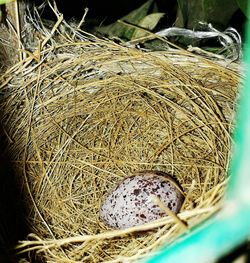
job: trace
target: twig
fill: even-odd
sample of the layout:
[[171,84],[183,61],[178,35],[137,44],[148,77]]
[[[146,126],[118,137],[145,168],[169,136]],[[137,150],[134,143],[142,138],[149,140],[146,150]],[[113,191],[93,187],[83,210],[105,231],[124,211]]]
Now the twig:
[[168,215],[173,218],[173,220],[186,230],[188,230],[188,224],[184,221],[182,220],[172,211],[156,196],[155,195],[151,195],[151,198],[153,202],[157,205]]
[[23,59],[22,47],[21,36],[21,28],[19,14],[19,8],[17,0],[14,1],[15,15],[15,21],[17,34],[18,38],[18,42],[19,56],[19,60],[22,61]]

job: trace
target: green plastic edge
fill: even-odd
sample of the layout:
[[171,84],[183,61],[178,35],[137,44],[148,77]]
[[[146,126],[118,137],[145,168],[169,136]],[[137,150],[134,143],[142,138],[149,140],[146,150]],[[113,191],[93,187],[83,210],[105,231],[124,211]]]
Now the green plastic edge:
[[[234,135],[234,140],[235,144],[234,149],[233,156],[230,167],[230,179],[225,200],[224,207],[220,213],[205,222],[194,228],[187,234],[178,239],[173,245],[164,248],[153,257],[143,262],[152,263],[191,263],[195,262],[210,263],[228,253],[234,248],[238,246],[250,237],[250,21],[247,21],[246,42],[244,49],[244,65],[246,77],[241,88],[239,104],[237,111],[237,123]],[[250,14],[250,8],[248,8],[248,14]]]

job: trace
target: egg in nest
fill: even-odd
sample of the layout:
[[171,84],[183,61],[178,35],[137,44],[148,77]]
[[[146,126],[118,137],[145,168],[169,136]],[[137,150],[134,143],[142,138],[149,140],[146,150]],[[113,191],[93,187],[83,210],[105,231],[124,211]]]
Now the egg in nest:
[[175,213],[179,212],[184,201],[184,197],[183,192],[177,182],[170,176],[164,172],[154,171],[142,171],[123,180],[111,193],[102,204],[100,211],[100,217],[107,226],[118,229],[123,229],[144,224],[168,215],[157,205],[153,201],[151,196],[157,196],[165,206]]

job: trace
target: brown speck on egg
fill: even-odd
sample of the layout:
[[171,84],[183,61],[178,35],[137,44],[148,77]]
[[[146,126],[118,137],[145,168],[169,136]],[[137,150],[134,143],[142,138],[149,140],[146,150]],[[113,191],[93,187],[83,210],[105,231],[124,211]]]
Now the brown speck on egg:
[[100,217],[104,222],[107,225],[114,228],[123,229],[143,224],[160,218],[167,215],[163,210],[154,203],[150,197],[152,194],[159,197],[162,202],[174,212],[178,213],[183,203],[184,199],[183,193],[180,186],[178,184],[173,178],[164,172],[154,171],[142,171],[123,180],[111,193],[103,203],[100,210]]
[[137,195],[135,196],[139,195],[139,194],[141,190],[139,189],[135,189],[133,193],[135,194],[133,195]]

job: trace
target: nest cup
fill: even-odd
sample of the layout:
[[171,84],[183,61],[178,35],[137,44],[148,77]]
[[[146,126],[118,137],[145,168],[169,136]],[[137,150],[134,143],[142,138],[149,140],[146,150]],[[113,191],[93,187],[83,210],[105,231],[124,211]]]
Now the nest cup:
[[[44,45],[39,58],[30,57],[14,66],[1,77],[1,108],[3,112],[2,125],[7,136],[7,147],[25,196],[25,201],[30,209],[28,222],[33,233],[18,245],[18,252],[33,251],[46,262],[132,262],[157,253],[158,248],[175,240],[178,236],[220,209],[227,180],[227,174],[231,145],[231,134],[239,76],[236,68],[226,66],[223,60],[213,61],[179,49],[170,49],[164,52],[147,52],[119,45],[109,41],[87,36],[82,42],[71,39],[59,37],[55,43]],[[109,229],[100,219],[99,212],[102,203],[115,186],[125,178],[141,170],[156,170],[168,173],[178,181],[185,193],[185,200],[181,211],[176,217],[167,215],[161,219],[144,225],[122,230]]]

